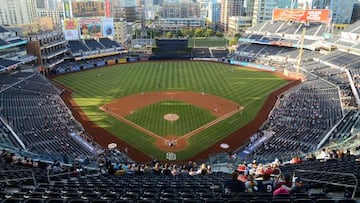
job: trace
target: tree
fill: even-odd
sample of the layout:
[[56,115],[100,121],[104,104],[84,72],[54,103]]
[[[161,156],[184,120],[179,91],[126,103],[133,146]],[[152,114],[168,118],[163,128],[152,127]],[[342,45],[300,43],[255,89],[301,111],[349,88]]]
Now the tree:
[[238,42],[238,38],[236,37],[232,37],[234,38],[231,38],[229,42],[229,46],[236,45]]
[[206,29],[205,34],[204,32],[205,37],[213,36],[214,35],[214,31],[211,29]]
[[238,33],[234,35],[236,36],[235,37],[239,39],[241,36],[241,35],[242,34]]
[[168,38],[172,38],[173,37],[173,33],[170,31],[166,33],[166,35]]
[[196,37],[200,37],[203,36],[203,28],[196,28],[194,32],[194,33]]
[[192,28],[182,28],[180,31],[183,36],[193,36],[193,32],[194,32]]

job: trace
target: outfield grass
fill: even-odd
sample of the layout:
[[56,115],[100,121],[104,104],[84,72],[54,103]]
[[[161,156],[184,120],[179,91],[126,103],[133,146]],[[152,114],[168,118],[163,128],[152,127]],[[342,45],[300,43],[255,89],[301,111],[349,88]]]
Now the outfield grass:
[[[161,136],[172,135],[178,135],[180,136],[190,132],[211,121],[217,118],[207,110],[196,107],[190,104],[186,103],[180,101],[168,100],[151,105],[137,110],[133,113],[125,117],[129,120]],[[178,115],[179,119],[175,121],[168,121],[163,118],[165,114],[170,114],[168,113],[173,113]]]
[[228,43],[228,42],[225,38],[213,37],[209,37],[207,38],[203,37],[199,38],[200,37],[196,38],[189,38],[188,41],[188,46],[190,47],[194,47],[195,44],[195,48],[198,47],[226,47],[226,43]]
[[117,120],[99,109],[99,107],[115,99],[136,93],[162,90],[207,92],[233,101],[240,104],[244,107],[242,114],[238,113],[190,138],[190,145],[187,149],[176,153],[178,160],[186,159],[190,158],[251,121],[256,115],[264,103],[269,94],[287,83],[284,79],[270,73],[238,68],[239,67],[218,63],[185,61],[181,62],[177,61],[163,61],[161,62],[150,62],[126,64],[96,69],[64,75],[59,77],[55,78],[56,81],[74,90],[73,97],[77,103],[92,121],[136,148],[145,153],[161,159],[165,159],[165,153],[159,150],[153,145],[154,139],[142,132]]

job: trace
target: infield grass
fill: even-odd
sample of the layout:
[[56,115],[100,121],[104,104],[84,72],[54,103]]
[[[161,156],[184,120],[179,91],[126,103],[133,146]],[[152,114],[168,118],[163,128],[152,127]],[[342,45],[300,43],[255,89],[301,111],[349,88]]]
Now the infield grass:
[[[109,132],[143,152],[159,159],[165,159],[165,153],[159,150],[153,145],[154,139],[142,132],[130,126],[119,121],[115,118],[100,110],[99,107],[109,102],[122,97],[141,92],[160,91],[186,91],[205,92],[234,101],[244,107],[242,114],[238,113],[226,119],[190,138],[189,141],[190,145],[184,150],[176,152],[178,161],[190,158],[238,129],[254,119],[260,109],[271,92],[287,84],[287,81],[278,76],[268,72],[262,72],[229,65],[220,63],[189,61],[162,61],[154,62],[148,62],[125,64],[107,67],[69,74],[55,78],[56,81],[68,87],[74,91],[72,97],[87,115],[89,119]],[[240,135],[238,139],[244,139]]]
[[[133,113],[127,116],[125,118],[139,125],[161,136],[172,135],[176,135],[180,136],[190,132],[211,121],[217,118],[207,110],[199,108],[190,104],[179,101],[170,100],[164,101],[154,104],[148,106],[137,110]],[[179,119],[175,121],[168,121],[163,118],[165,114],[169,114],[173,113],[179,116]]]

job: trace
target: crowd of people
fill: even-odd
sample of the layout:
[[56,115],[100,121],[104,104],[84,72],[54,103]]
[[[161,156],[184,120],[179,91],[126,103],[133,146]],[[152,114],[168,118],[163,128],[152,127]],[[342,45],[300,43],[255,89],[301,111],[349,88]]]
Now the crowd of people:
[[98,156],[98,164],[100,173],[104,174],[106,173],[114,175],[132,174],[139,175],[174,175],[172,176],[189,174],[190,175],[207,174],[211,173],[211,169],[210,165],[203,164],[199,165],[195,162],[190,161],[186,164],[176,164],[164,163],[158,160],[154,159],[150,162],[146,163],[136,163],[130,159],[127,155],[126,150],[122,152],[116,149],[112,149],[110,150],[106,150]]
[[252,163],[246,164],[240,164],[236,171],[231,174],[231,179],[225,182],[224,186],[225,192],[229,193],[252,192],[271,193],[275,196],[282,194],[286,194],[301,193],[305,192],[309,189],[309,185],[303,183],[301,178],[297,177],[293,174],[282,174],[279,168],[280,162],[279,160],[275,160],[274,162],[270,164],[265,166],[261,164],[257,164],[255,159]]
[[36,161],[30,158],[26,157],[22,157],[16,156],[16,154],[12,152],[6,151],[8,150],[3,149],[0,155],[0,162],[1,164],[18,165],[30,168],[34,167],[38,167],[38,161]]

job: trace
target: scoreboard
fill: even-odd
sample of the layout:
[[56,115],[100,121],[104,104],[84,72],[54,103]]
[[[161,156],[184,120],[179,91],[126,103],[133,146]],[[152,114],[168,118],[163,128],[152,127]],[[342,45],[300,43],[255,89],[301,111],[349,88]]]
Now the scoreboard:
[[87,1],[85,2],[71,2],[72,14],[74,18],[81,17],[88,17],[101,16],[105,16],[105,6],[104,2],[98,1]]
[[64,10],[65,18],[78,18],[99,17],[110,17],[110,6],[111,8],[110,0],[93,0],[83,1],[69,0],[65,0],[64,3]]

